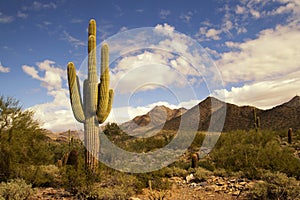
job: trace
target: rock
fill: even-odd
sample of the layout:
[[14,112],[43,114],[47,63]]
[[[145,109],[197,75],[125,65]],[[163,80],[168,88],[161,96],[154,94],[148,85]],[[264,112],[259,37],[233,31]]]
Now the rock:
[[134,197],[130,197],[129,200],[142,200],[140,198]]
[[234,196],[238,196],[240,193],[240,191],[236,191],[231,194]]
[[192,183],[191,182],[190,187],[194,188],[198,186],[197,185],[196,183]]
[[200,186],[204,187],[208,185],[208,184],[205,180],[204,182],[200,182],[199,185]]
[[186,182],[189,183],[196,178],[193,176],[195,175],[191,174],[187,176],[186,177]]

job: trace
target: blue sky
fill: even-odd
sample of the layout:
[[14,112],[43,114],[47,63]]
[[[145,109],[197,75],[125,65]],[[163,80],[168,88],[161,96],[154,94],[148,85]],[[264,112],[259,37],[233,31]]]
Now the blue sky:
[[[176,58],[170,59],[166,53],[145,50],[131,55],[124,54],[111,70],[112,87],[117,91],[113,112],[108,121],[125,121],[138,114],[145,113],[155,105],[162,104],[175,108],[182,106],[189,108],[207,96],[211,95],[222,98],[229,102],[241,105],[252,105],[262,108],[270,108],[290,99],[300,93],[300,47],[297,42],[300,38],[300,2],[296,0],[275,0],[271,1],[249,0],[233,1],[219,0],[205,1],[193,0],[183,1],[179,0],[151,1],[142,0],[96,1],[71,1],[67,0],[53,1],[23,1],[15,0],[7,1],[1,0],[0,8],[0,94],[14,97],[20,101],[25,109],[29,108],[34,110],[43,127],[55,131],[59,131],[70,128],[74,129],[75,122],[70,109],[66,76],[66,66],[69,61],[73,61],[79,71],[83,73],[84,69],[80,67],[87,55],[87,27],[89,20],[93,18],[97,21],[97,45],[115,35],[119,36],[136,28],[150,27],[168,32],[173,38],[170,44],[186,43],[180,39],[180,34],[189,37],[202,46],[211,57],[217,68],[218,77],[222,79],[222,87],[208,90],[203,80],[191,72],[185,72],[187,64]],[[142,78],[145,82],[146,77],[153,77],[155,87],[143,86]],[[125,74],[137,64],[142,65],[139,69],[124,78]],[[155,65],[152,70],[147,71],[147,62],[149,58]],[[174,67],[181,75],[170,73],[168,66]],[[192,84],[175,87],[185,81]],[[171,52],[172,48],[165,44],[164,48]],[[187,92],[190,85],[194,94]],[[147,76],[143,76],[142,68],[146,70]],[[178,78],[183,74],[188,80]],[[182,97],[180,99],[174,90],[179,92]],[[127,82],[134,77],[136,82]],[[142,58],[143,62],[140,63],[136,60]],[[123,65],[131,67],[124,69]]]

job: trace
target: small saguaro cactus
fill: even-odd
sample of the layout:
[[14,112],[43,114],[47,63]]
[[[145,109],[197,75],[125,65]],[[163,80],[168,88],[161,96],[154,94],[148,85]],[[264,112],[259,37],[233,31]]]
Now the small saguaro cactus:
[[86,148],[85,159],[86,168],[94,172],[95,172],[98,166],[98,161],[100,148],[99,125],[105,121],[111,110],[113,99],[113,90],[109,88],[109,52],[108,45],[104,44],[101,49],[101,69],[100,82],[98,84],[96,50],[96,21],[92,19],[89,23],[88,32],[88,77],[83,84],[83,99],[81,98],[79,81],[74,64],[72,62],[68,63],[67,70],[71,105],[75,119],[79,122],[84,124],[84,143]]
[[253,108],[253,113],[254,123],[254,127],[257,133],[258,129],[259,131],[260,125],[260,119],[258,115],[257,117],[256,110],[257,109]]
[[291,144],[292,142],[292,137],[293,133],[292,128],[289,128],[288,131],[288,143]]
[[199,155],[197,153],[193,153],[195,154],[192,154],[192,163],[191,167],[193,168],[197,168],[198,167]]

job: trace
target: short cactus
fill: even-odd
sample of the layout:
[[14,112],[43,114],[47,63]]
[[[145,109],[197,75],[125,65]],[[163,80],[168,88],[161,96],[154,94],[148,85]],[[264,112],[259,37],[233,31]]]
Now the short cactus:
[[191,167],[193,168],[197,168],[198,167],[199,155],[197,153],[193,153],[195,154],[192,154],[192,163]]
[[84,141],[86,149],[85,159],[86,167],[91,171],[95,172],[97,168],[100,148],[99,129],[99,125],[105,121],[111,111],[113,99],[113,90],[109,88],[109,51],[107,43],[103,45],[101,51],[101,68],[100,83],[98,83],[97,69],[96,67],[97,63],[96,56],[96,21],[92,19],[89,23],[88,34],[88,78],[84,81],[83,90],[83,101],[81,97],[79,82],[73,62],[68,63],[68,78],[70,97],[71,104],[74,116],[77,121],[84,124]]
[[289,128],[288,131],[288,143],[291,144],[292,144],[292,137],[293,133],[292,128]]

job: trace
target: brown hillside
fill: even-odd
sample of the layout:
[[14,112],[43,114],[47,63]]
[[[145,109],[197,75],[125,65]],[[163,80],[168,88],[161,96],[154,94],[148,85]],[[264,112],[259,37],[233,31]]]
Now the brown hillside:
[[137,116],[133,119],[120,125],[121,128],[126,132],[132,135],[137,135],[142,134],[155,127],[157,127],[163,124],[167,121],[171,120],[183,114],[186,110],[185,108],[175,109],[171,109],[165,106],[155,106],[152,110],[145,114],[146,115]]
[[263,129],[280,130],[287,130],[288,128],[299,129],[300,129],[300,98],[299,96],[295,96],[295,97],[288,102],[287,102],[283,104],[267,110],[263,112],[259,115],[261,119],[261,126]]
[[[286,130],[291,127],[296,130],[300,128],[300,96],[296,96],[288,102],[287,102],[268,110],[264,110],[249,106],[239,106],[232,104],[223,102],[210,96],[189,110],[179,118],[175,118],[165,123],[164,129],[169,130],[178,130],[180,126],[185,129],[190,129],[202,131],[223,131],[225,132],[237,130],[246,130],[253,129],[254,127],[253,109],[255,108],[257,114],[260,118],[261,125],[261,129],[282,130]],[[223,115],[226,107],[226,116],[224,124],[223,122]],[[215,105],[213,111],[212,108],[212,104]]]

